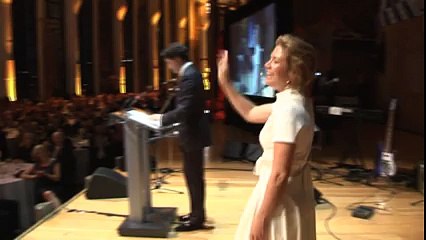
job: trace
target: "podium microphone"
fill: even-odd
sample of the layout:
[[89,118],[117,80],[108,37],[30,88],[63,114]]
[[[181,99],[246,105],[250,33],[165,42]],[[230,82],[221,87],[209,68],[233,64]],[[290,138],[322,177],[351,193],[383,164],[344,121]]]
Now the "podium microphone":
[[134,97],[129,97],[127,98],[126,98],[120,108],[121,109],[127,109],[136,102]]
[[322,85],[329,85],[330,84],[339,82],[341,80],[338,78],[334,78],[330,80],[323,83]]
[[[173,86],[167,89],[168,95],[168,96],[165,102],[161,108],[158,113],[161,114],[163,114],[167,109],[170,105],[175,96],[176,92],[179,89],[175,86]],[[168,83],[177,84],[177,78],[173,78],[169,80],[164,81],[166,82],[164,83]]]
[[166,100],[165,102],[159,111],[159,114],[163,114],[167,109],[170,105],[172,101],[175,96],[175,94],[173,93],[169,93],[169,95]]

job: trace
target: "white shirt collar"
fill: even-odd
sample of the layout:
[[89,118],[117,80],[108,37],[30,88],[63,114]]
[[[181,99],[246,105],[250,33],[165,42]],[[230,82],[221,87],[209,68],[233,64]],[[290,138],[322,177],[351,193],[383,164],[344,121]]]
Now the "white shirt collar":
[[187,68],[194,63],[190,62],[185,62],[187,63],[183,64],[179,70],[178,76],[182,76]]
[[276,95],[277,99],[280,98],[295,98],[304,99],[304,97],[296,90],[289,88],[286,89],[282,91],[277,93]]

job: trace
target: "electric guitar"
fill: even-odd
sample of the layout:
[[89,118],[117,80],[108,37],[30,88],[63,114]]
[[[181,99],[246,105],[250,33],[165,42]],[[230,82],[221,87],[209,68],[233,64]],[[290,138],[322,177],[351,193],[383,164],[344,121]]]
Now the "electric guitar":
[[389,107],[387,123],[385,134],[384,146],[380,153],[378,162],[377,167],[378,167],[377,172],[379,176],[395,176],[397,168],[395,161],[394,152],[392,151],[393,129],[394,131],[395,112],[397,103],[397,99],[391,99]]

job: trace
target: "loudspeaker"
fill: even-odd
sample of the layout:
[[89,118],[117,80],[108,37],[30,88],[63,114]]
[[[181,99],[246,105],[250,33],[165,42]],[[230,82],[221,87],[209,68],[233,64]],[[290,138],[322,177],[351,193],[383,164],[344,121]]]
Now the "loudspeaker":
[[238,160],[243,158],[245,156],[243,156],[245,149],[245,143],[234,141],[227,141],[225,144],[223,154],[222,153],[223,158],[230,159]]
[[127,197],[127,178],[123,176],[115,171],[108,168],[100,167],[96,169],[87,185],[87,189],[86,196],[89,199],[95,199],[116,198],[120,198]]
[[247,144],[246,149],[245,147],[244,158],[247,160],[254,162],[256,162],[261,155],[263,154],[263,150],[260,144]]

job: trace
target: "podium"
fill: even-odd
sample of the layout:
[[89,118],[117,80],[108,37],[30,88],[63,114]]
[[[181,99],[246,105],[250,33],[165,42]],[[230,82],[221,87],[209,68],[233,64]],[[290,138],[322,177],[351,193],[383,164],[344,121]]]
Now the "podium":
[[[153,138],[161,138],[173,131],[178,124],[175,124],[171,126],[161,127],[160,122],[150,119],[148,114],[141,110],[132,109],[128,111],[122,111],[111,113],[110,118],[124,125],[124,132],[125,156],[127,166],[128,178],[128,184],[127,189],[129,201],[129,215],[119,227],[118,231],[121,236],[146,237],[156,237],[163,238],[168,237],[172,223],[176,217],[177,208],[167,207],[153,207],[151,202],[150,181],[150,167],[148,149],[148,143]],[[154,133],[154,137],[150,137],[150,133]]]

